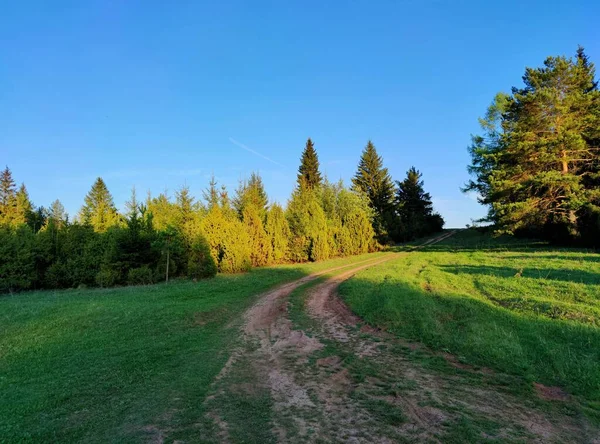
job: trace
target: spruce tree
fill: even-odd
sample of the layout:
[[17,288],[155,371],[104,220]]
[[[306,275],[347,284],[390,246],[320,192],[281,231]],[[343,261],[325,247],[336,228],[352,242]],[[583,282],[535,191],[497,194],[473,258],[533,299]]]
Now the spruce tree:
[[176,207],[177,205],[179,223],[180,227],[184,227],[192,220],[195,207],[194,197],[191,194],[188,186],[182,186],[176,193]]
[[110,227],[118,224],[119,217],[111,195],[105,183],[102,178],[98,177],[92,187],[90,191],[86,196],[82,207],[79,214],[79,218],[80,222],[86,225],[90,225],[98,232],[104,232]]
[[68,216],[66,212],[64,207],[60,201],[60,200],[56,199],[51,205],[49,213],[49,219],[54,223],[56,227],[60,228],[66,224],[68,220]]
[[219,206],[219,192],[217,186],[217,182],[213,174],[209,183],[209,187],[203,192],[203,196],[207,204],[209,210],[213,208]]
[[[13,220],[13,225],[28,224],[33,225],[34,214],[33,210],[33,206],[30,200],[28,192],[24,184],[21,184],[19,189],[15,195],[15,212]],[[35,230],[41,228],[39,225],[36,227],[31,227]]]
[[0,174],[0,225],[6,224],[10,224],[14,218],[16,206],[16,186],[10,170],[7,165],[6,167]]
[[301,162],[297,179],[299,187],[301,188],[305,187],[309,189],[313,189],[319,187],[322,182],[322,177],[319,168],[319,160],[312,141],[309,137],[301,157]]
[[233,206],[241,219],[244,209],[249,205],[251,205],[258,211],[262,221],[264,222],[268,208],[268,197],[263,184],[261,176],[257,173],[253,172],[248,180],[241,181],[232,202]]
[[434,213],[431,195],[424,190],[424,183],[422,179],[422,175],[415,167],[411,167],[407,172],[406,178],[401,182],[397,182],[396,205],[402,229],[396,233],[396,240],[401,241],[405,241],[434,233],[441,230],[444,223],[440,215]]
[[354,189],[365,194],[369,201],[370,207],[374,210],[375,216],[373,220],[373,227],[380,243],[388,241],[388,234],[393,225],[394,217],[393,203],[395,188],[392,180],[387,168],[383,167],[383,159],[377,152],[375,147],[371,141],[369,141],[363,151],[359,162],[358,169],[352,180]]

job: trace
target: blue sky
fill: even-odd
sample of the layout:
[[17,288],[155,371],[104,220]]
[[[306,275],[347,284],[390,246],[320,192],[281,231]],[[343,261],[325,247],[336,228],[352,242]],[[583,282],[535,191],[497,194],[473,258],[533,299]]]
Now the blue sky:
[[10,167],[17,182],[25,182],[35,205],[47,205],[59,197],[71,215],[78,210],[95,177],[103,176],[121,209],[134,185],[139,193],[168,191],[171,195],[184,183],[199,198],[212,173],[233,192],[239,179],[259,170],[271,198],[284,204],[294,185],[299,158],[307,137],[313,138],[324,171],[331,180],[350,180],[364,144],[372,139],[394,179],[401,179],[412,164],[420,170],[437,208],[447,220],[447,227],[462,226],[486,211],[458,189],[467,179],[469,135],[478,132],[477,118],[483,114],[495,93],[520,84],[525,66],[539,66],[547,55],[574,54],[578,44],[584,45],[591,60],[600,64],[600,33],[596,25],[600,12],[599,2],[415,0],[403,1],[294,2],[102,1],[5,2],[0,19],[0,163]]

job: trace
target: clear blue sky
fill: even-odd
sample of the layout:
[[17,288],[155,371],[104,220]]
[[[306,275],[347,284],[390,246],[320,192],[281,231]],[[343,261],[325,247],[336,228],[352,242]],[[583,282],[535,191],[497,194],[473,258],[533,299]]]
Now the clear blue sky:
[[[394,178],[401,179],[412,164],[423,172],[426,187],[449,226],[462,226],[485,212],[473,199],[460,193],[459,188],[467,179],[469,135],[478,131],[477,122],[496,92],[520,84],[525,66],[539,66],[547,55],[574,54],[578,43],[584,45],[593,62],[600,63],[600,2],[415,0],[401,1],[288,2],[114,1],[4,2],[0,16],[0,163],[9,165],[17,182],[25,182],[35,205],[48,205],[58,197],[73,216],[96,176],[103,176],[121,209],[134,184],[140,193],[168,190],[171,195],[185,182],[198,197],[212,173],[233,192],[238,180],[255,170],[261,171],[271,199],[285,203],[294,185],[298,163],[307,136],[314,139],[323,170],[331,180],[350,180],[367,139],[372,139]],[[240,144],[260,153],[262,157],[242,148]]]

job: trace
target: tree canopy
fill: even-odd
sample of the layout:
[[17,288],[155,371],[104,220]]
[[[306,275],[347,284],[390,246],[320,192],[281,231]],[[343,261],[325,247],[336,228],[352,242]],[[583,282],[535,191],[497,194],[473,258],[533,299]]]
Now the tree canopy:
[[593,65],[580,46],[574,59],[560,56],[546,58],[542,67],[525,69],[522,87],[513,87],[511,94],[497,94],[484,118],[479,120],[485,134],[474,137],[470,150],[472,161],[469,170],[473,177],[463,190],[477,193],[480,201],[490,208],[487,220],[496,224],[497,231],[509,233],[527,232],[564,241],[581,239],[582,232],[587,230],[590,217],[597,220],[600,209],[599,171],[600,141],[600,95]]

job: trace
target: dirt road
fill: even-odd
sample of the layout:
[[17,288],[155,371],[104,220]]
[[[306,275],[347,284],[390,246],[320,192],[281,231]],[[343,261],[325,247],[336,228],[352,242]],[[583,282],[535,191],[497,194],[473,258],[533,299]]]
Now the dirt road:
[[[474,369],[461,365],[452,357],[432,352],[416,344],[410,344],[364,325],[338,297],[336,291],[339,284],[365,268],[373,267],[407,253],[389,253],[366,261],[327,270],[279,287],[265,294],[244,316],[240,344],[213,384],[213,393],[206,399],[207,419],[212,425],[212,437],[203,437],[209,440],[224,442],[378,442],[426,441],[437,442],[496,439],[536,442],[594,442],[595,430],[591,430],[582,418],[539,406],[535,401],[525,402],[493,381],[507,379],[485,369]],[[428,244],[438,242],[450,233],[431,240]],[[464,424],[481,424],[480,431]]]

